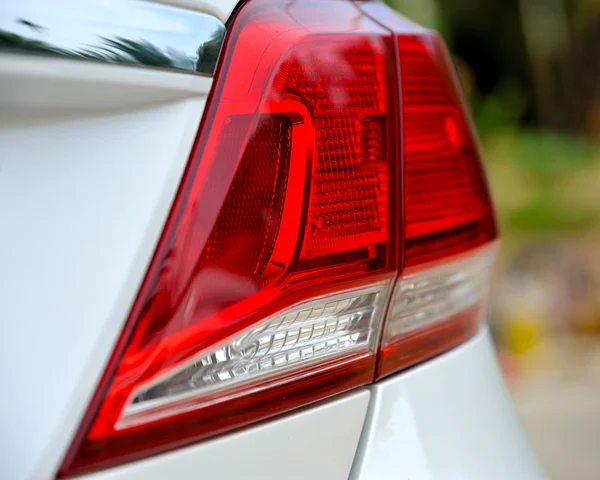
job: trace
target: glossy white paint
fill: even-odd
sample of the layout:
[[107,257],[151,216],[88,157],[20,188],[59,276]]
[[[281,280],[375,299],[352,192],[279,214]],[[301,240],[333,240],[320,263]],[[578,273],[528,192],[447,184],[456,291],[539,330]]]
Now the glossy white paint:
[[211,80],[197,76],[93,63],[0,55],[0,226],[0,302],[2,306],[0,345],[0,375],[3,384],[0,417],[0,461],[3,478],[14,480],[52,478],[79,422],[125,320],[169,210],[199,124]]
[[150,0],[156,3],[165,4],[202,12],[213,15],[224,23],[228,20],[236,6],[242,0]]
[[213,479],[232,480],[236,479],[253,480],[347,480],[369,403],[369,392],[363,388],[330,401],[220,438],[112,469],[81,477],[81,480],[158,480],[171,479],[184,480]]
[[484,330],[465,345],[409,371],[371,386],[372,398],[367,420],[350,478],[356,480],[533,480],[545,478],[526,440],[514,412],[498,368],[494,352],[488,333]]

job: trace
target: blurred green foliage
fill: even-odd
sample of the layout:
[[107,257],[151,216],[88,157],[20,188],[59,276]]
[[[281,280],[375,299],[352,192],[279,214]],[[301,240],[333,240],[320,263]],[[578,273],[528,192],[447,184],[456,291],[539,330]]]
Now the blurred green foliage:
[[594,164],[594,145],[588,139],[563,135],[556,133],[531,130],[518,131],[519,138],[517,154],[514,160],[525,169],[537,176],[540,182],[550,183],[563,180],[564,176]]
[[471,92],[470,101],[473,112],[474,119],[481,137],[485,137],[499,130],[514,130],[518,129],[519,121],[523,114],[523,92],[520,86],[512,82],[504,81],[493,93],[486,95],[482,95],[477,92]]
[[[598,171],[594,145],[589,140],[533,129],[511,129],[502,134],[494,133],[494,135],[504,135],[505,148],[497,148],[491,136],[484,136],[483,141],[492,189],[498,207],[501,225],[505,234],[515,234],[522,232],[582,231],[595,226],[599,220],[598,203],[592,198],[582,198],[582,193],[589,189],[589,177],[597,176]],[[501,169],[511,172],[507,175],[497,174]]]
[[592,211],[582,211],[576,208],[571,208],[563,202],[557,201],[552,195],[541,195],[532,201],[524,204],[505,214],[502,218],[502,225],[505,233],[526,232],[537,232],[552,231],[556,232],[565,231],[567,232],[572,231],[582,230],[588,227],[598,220],[598,215]]

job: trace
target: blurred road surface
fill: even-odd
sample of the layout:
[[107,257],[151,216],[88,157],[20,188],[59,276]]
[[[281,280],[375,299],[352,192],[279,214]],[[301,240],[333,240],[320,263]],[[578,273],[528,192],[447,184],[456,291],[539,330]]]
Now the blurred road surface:
[[571,339],[562,341],[552,356],[552,361],[543,368],[524,374],[517,381],[509,382],[516,408],[533,448],[550,479],[555,480],[587,480],[600,479],[600,341],[585,339]]

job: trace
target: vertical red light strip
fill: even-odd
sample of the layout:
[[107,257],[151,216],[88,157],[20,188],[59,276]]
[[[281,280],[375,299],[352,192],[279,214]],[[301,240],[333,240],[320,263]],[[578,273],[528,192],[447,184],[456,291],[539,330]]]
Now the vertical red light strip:
[[461,92],[443,41],[437,34],[398,35],[401,74],[404,148],[405,226],[405,268],[449,257],[487,243],[496,238],[496,226],[485,179],[482,173],[475,137],[468,123]]
[[[387,316],[378,363],[378,378],[408,367],[442,352],[466,340],[476,332],[485,315],[486,299],[491,263],[486,262],[481,271],[466,273],[472,267],[470,262],[480,263],[480,256],[493,258],[495,249],[492,245],[497,237],[497,226],[483,170],[476,136],[455,70],[443,40],[437,33],[418,26],[396,14],[379,2],[362,2],[360,8],[382,25],[395,32],[400,73],[402,142],[402,249],[403,257],[401,271]],[[438,268],[458,262],[458,270],[448,278],[467,276],[463,283],[449,283],[447,287],[436,287]],[[444,298],[444,288],[453,293],[455,287],[457,292],[467,289],[478,299],[467,303],[463,310],[455,311],[453,305],[460,305],[460,297],[454,302],[453,297]],[[405,288],[420,288],[424,286],[423,294],[412,296],[403,293]],[[443,308],[452,309],[444,316]]]

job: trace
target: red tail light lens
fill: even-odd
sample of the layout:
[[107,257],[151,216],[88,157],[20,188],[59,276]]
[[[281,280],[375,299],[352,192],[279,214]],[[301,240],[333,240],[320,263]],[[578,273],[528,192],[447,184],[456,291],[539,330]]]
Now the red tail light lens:
[[[380,14],[382,6],[373,6],[372,19],[351,2],[332,0],[284,3],[251,0],[239,10],[231,26],[206,112],[185,175],[146,277],[110,363],[60,473],[68,475],[135,459],[230,430],[353,388],[452,346],[474,331],[485,304],[484,289],[490,264],[487,244],[496,237],[493,216],[475,145],[446,55],[437,37],[427,34],[395,36]],[[392,292],[391,308],[377,361],[385,315]],[[394,284],[403,265],[407,273]]]
[[460,88],[453,71],[451,61],[440,38],[430,34],[417,35],[402,35],[398,37],[401,77],[404,151],[405,221],[405,266],[409,267],[449,256],[485,244],[496,236],[494,219],[472,132],[466,120],[468,116],[463,105]]
[[402,161],[404,193],[402,197],[404,216],[402,224],[404,245],[402,272],[391,299],[383,334],[377,374],[379,378],[429,358],[465,340],[474,334],[483,320],[495,250],[493,242],[497,236],[496,223],[483,172],[475,134],[450,57],[441,38],[436,34],[414,26],[376,2],[362,4],[365,11],[394,32],[398,48],[401,90],[403,155]]

